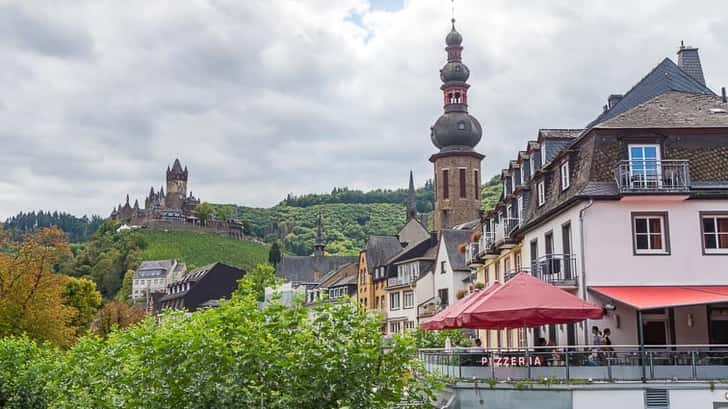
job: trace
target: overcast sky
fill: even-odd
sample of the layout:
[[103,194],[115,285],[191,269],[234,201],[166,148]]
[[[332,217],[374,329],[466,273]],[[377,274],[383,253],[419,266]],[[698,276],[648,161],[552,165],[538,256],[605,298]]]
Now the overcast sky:
[[[269,207],[291,193],[325,192],[337,185],[363,189],[405,187],[409,170],[413,168],[418,186],[431,177],[429,128],[442,111],[438,71],[445,61],[444,38],[449,29],[450,0],[214,0],[64,1],[0,0],[0,221],[21,210],[52,209],[107,215],[127,194],[142,199],[152,185],[159,187],[164,181],[164,171],[177,155],[190,170],[189,188],[204,201]],[[571,1],[456,0],[457,27],[464,37],[464,61],[471,69],[470,111],[484,126],[484,137],[477,149],[485,154],[484,175],[493,175],[543,127],[581,127],[596,116],[610,93],[623,93],[665,57],[674,58],[680,40],[699,47],[708,85],[718,92],[728,80],[728,1]]]

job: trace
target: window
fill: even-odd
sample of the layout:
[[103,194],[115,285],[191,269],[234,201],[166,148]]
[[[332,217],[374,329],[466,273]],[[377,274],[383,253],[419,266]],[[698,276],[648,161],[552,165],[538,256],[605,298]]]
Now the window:
[[561,164],[560,170],[561,182],[561,187],[562,191],[567,189],[570,185],[569,163],[570,162],[566,161]]
[[442,183],[443,199],[449,199],[449,170],[445,168],[442,172]]
[[440,304],[443,305],[449,305],[449,300],[448,289],[438,289],[438,296],[440,299]]
[[480,189],[479,176],[479,172],[478,170],[474,170],[474,184],[475,194],[475,198],[479,200],[480,198]]
[[506,274],[507,273],[511,272],[510,263],[510,258],[509,256],[503,259],[503,270]]
[[633,245],[635,254],[669,254],[669,250],[667,228],[667,213],[633,213],[632,217],[633,231]]
[[486,285],[490,283],[490,276],[489,278],[490,270],[489,266],[485,266],[484,269],[484,280]]
[[545,185],[544,181],[539,181],[537,185],[537,192],[538,206],[543,206],[545,203]]
[[408,309],[413,308],[414,304],[414,295],[413,291],[405,291],[403,294],[403,308]]
[[517,198],[517,215],[520,220],[522,214],[523,215],[524,215],[523,202],[523,198],[520,194]]
[[701,214],[702,223],[703,249],[705,254],[728,254],[728,213],[724,213],[722,214]]
[[530,257],[531,267],[534,272],[535,272],[537,260],[538,258],[538,243],[537,239],[533,239],[530,243]]
[[460,169],[459,170],[459,182],[460,198],[465,198],[467,197],[466,192],[466,169],[462,168]]
[[500,264],[501,263],[497,262],[495,263],[494,264],[494,268],[495,280],[500,280]]
[[401,326],[399,322],[391,322],[390,325],[390,333],[395,334],[400,332]]
[[659,186],[661,177],[660,172],[660,152],[659,145],[655,144],[629,144],[630,175],[631,183],[635,188],[647,188]]
[[400,295],[399,291],[394,293],[390,293],[390,310],[398,310],[400,307]]
[[445,274],[446,272],[446,261],[442,261],[441,264],[441,274]]
[[405,325],[405,328],[408,330],[414,330],[415,328],[415,322],[413,321],[407,321]]

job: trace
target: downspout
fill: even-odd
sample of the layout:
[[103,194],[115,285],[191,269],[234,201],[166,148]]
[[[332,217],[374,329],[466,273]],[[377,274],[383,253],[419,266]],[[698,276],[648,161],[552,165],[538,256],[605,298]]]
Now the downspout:
[[[587,298],[586,275],[585,250],[584,229],[584,217],[585,211],[591,207],[594,203],[593,199],[590,199],[587,205],[582,208],[579,213],[579,217],[580,243],[580,255],[582,278],[581,282],[582,290],[582,297],[586,302]],[[586,323],[584,326],[584,344],[589,344],[589,327]]]

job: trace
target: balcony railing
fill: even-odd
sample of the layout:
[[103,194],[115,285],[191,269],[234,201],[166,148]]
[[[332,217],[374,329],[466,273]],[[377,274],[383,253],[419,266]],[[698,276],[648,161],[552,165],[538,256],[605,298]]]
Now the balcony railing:
[[420,318],[424,318],[431,317],[438,313],[439,312],[441,308],[437,305],[433,303],[427,303],[429,304],[420,305],[418,308],[418,317]]
[[448,351],[440,349],[418,350],[418,356],[428,371],[457,379],[509,381],[532,379],[536,380],[549,379],[556,381],[583,380],[587,382],[603,382],[666,381],[708,381],[728,378],[728,345],[667,345],[640,347],[635,345],[623,346],[612,346],[610,351],[596,350],[592,345],[576,346],[536,347],[512,349],[455,349]]
[[496,238],[495,232],[489,231],[483,231],[479,243],[479,252],[485,252],[489,249],[495,244]]
[[689,190],[690,183],[689,164],[689,160],[625,160],[618,162],[615,171],[615,177],[620,193],[666,192],[684,192]]
[[550,254],[539,258],[531,264],[531,272],[533,276],[553,285],[568,286],[577,286],[577,260],[575,255],[571,254]]
[[517,275],[518,273],[523,272],[530,272],[529,268],[525,267],[521,267],[513,270],[508,271],[504,273],[504,282],[508,281]]
[[387,279],[387,288],[407,285],[415,281],[417,277],[392,277]]
[[474,264],[478,262],[479,246],[479,242],[471,242],[466,245],[465,254],[466,265]]
[[500,220],[496,236],[496,241],[501,241],[510,239],[514,231],[519,227],[520,223],[520,219],[516,218],[504,218]]

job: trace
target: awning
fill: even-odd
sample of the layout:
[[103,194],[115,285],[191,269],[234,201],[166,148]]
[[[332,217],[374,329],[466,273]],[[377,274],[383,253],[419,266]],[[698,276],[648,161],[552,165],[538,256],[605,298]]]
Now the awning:
[[639,310],[707,304],[728,302],[728,286],[597,286],[590,287],[590,291],[635,308]]

